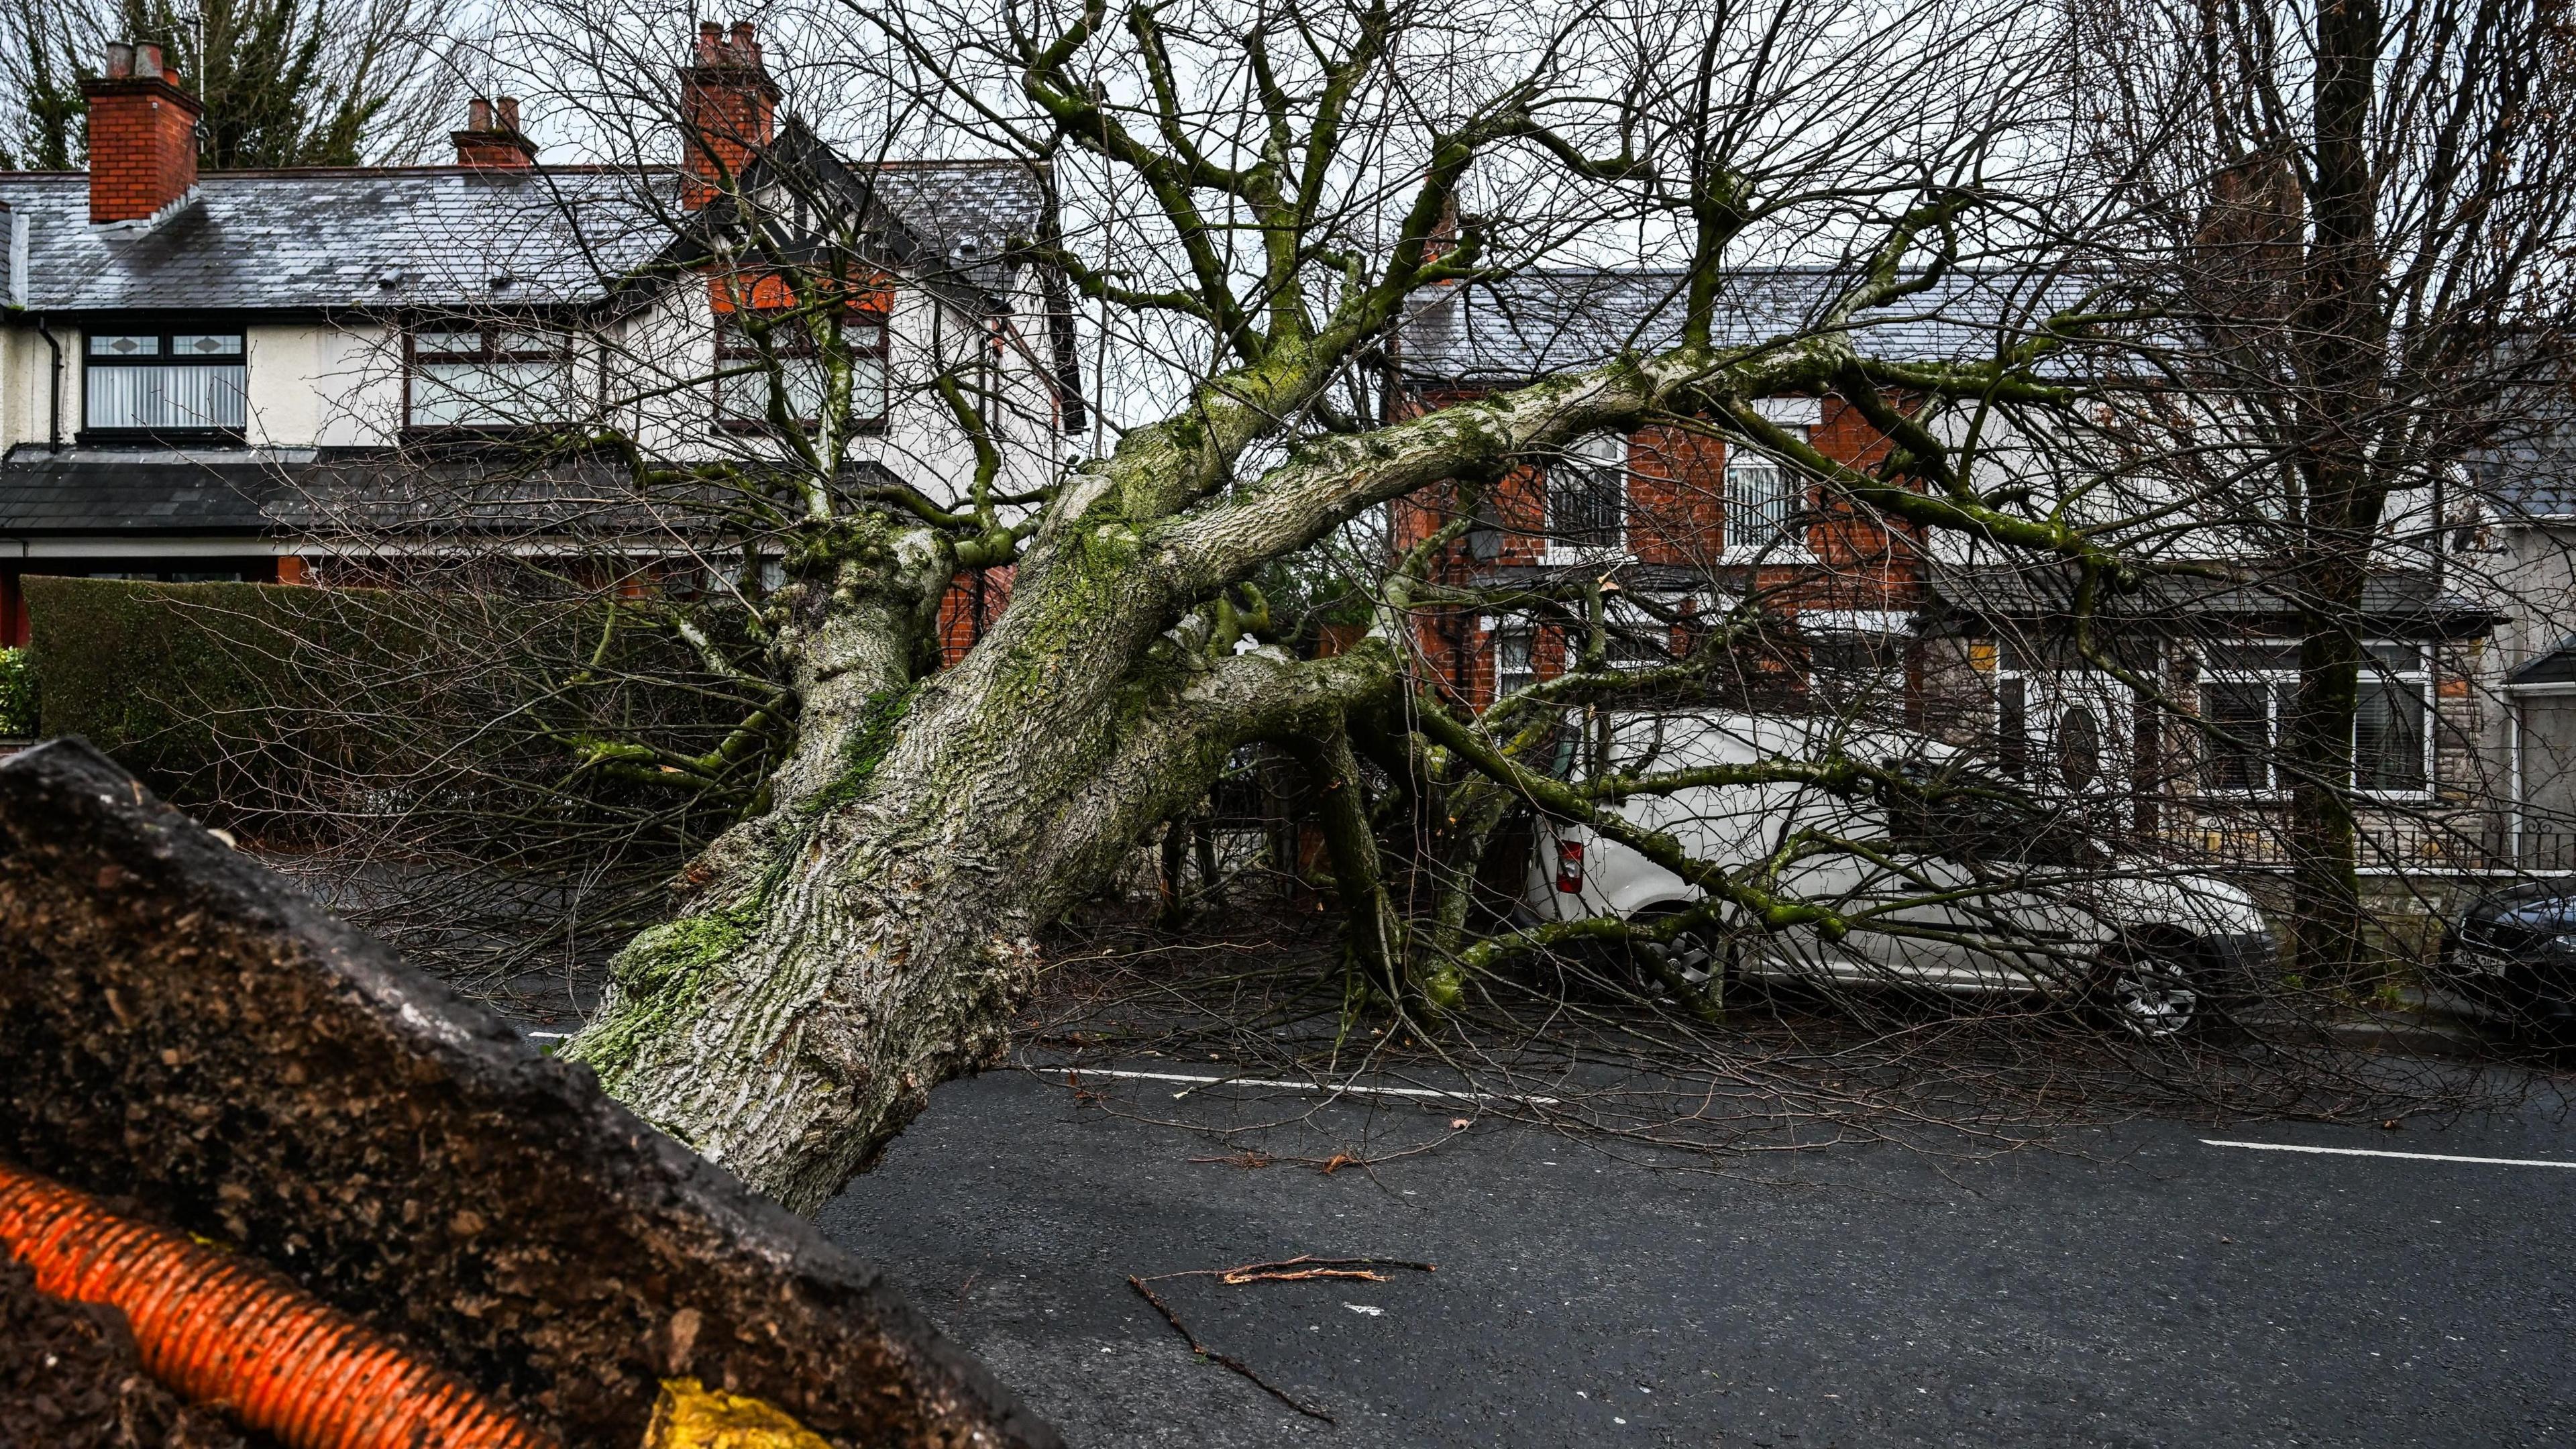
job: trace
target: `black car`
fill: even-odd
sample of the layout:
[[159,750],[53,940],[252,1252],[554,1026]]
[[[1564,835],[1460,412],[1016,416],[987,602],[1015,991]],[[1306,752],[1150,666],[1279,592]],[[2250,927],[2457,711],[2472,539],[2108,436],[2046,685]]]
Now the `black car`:
[[2467,994],[2511,1013],[2560,1041],[2576,1041],[2576,882],[2523,884],[2476,898],[2445,925],[2441,957],[2446,974]]

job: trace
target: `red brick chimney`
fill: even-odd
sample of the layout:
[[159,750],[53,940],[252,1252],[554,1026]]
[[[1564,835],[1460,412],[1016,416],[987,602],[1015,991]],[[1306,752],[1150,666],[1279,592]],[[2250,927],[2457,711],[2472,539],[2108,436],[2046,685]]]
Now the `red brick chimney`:
[[479,97],[470,100],[467,128],[452,132],[459,166],[507,169],[531,169],[538,147],[519,131],[517,98],[505,96],[490,101]]
[[683,135],[683,207],[695,211],[717,195],[774,136],[774,112],[781,93],[764,69],[754,27],[750,22],[734,22],[729,35],[712,21],[700,23],[693,64],[680,68]]
[[93,225],[151,218],[192,190],[197,180],[197,123],[204,109],[199,101],[179,88],[164,71],[160,44],[113,42],[108,45],[105,75],[82,82],[88,105],[88,161],[90,181],[90,217]]

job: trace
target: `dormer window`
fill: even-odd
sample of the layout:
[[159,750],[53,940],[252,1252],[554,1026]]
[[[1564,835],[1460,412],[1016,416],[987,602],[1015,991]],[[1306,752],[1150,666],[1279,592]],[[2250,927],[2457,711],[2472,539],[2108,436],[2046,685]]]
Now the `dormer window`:
[[84,432],[109,436],[238,435],[246,425],[246,341],[241,329],[185,323],[103,329],[88,335],[85,348]]
[[409,334],[407,425],[416,429],[502,430],[559,424],[575,415],[573,353],[568,335],[557,329],[529,325],[443,320],[416,325]]

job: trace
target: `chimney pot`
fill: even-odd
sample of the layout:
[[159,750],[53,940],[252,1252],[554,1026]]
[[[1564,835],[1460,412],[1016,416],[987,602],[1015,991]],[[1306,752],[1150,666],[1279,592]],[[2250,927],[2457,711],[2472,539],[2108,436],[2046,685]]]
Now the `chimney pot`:
[[118,41],[107,44],[105,74],[108,79],[124,79],[133,76],[136,49],[132,43]]
[[144,42],[136,44],[135,72],[139,77],[158,78],[163,75],[163,48],[159,43]]
[[458,166],[506,170],[528,170],[534,166],[537,147],[519,132],[517,97],[477,98],[470,99],[467,128],[452,132]]

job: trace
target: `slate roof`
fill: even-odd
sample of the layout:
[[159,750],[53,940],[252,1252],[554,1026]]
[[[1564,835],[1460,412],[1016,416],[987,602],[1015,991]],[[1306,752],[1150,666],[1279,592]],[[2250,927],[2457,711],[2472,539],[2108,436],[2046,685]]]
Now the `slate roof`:
[[[1679,269],[1562,268],[1531,270],[1498,280],[1430,288],[1417,295],[1400,331],[1400,357],[1407,376],[1426,382],[1504,383],[1592,365],[1626,350],[1657,351],[1678,341],[1687,276]],[[2054,308],[2046,299],[2071,292],[2071,284],[2022,273],[1956,271],[1946,275],[1927,291],[1855,320],[1854,341],[1863,351],[1907,361],[1960,361],[1992,356],[2000,341],[2016,341]],[[1747,346],[1811,331],[1852,280],[1849,271],[1807,268],[1753,268],[1731,273],[1719,300],[1715,340],[1722,346]]]
[[[68,448],[56,453],[25,443],[0,462],[0,537],[97,539],[110,552],[118,539],[154,537],[327,537],[365,534],[412,542],[434,537],[580,531],[591,536],[667,536],[709,518],[711,505],[740,501],[711,487],[693,497],[677,487],[648,501],[636,496],[632,477],[612,459],[591,455],[529,466],[503,452],[468,447],[443,458],[408,456],[378,448]],[[852,463],[852,486],[895,481],[879,464]]]
[[2509,688],[2576,684],[2576,636],[2562,640],[2550,650],[2508,672],[2505,685]]
[[90,225],[85,174],[0,174],[0,202],[29,215],[27,308],[71,313],[123,309],[284,310],[568,303],[596,297],[604,280],[649,261],[670,239],[654,214],[671,203],[672,174],[546,168],[515,172],[471,168],[345,169],[207,174],[194,201],[141,236]]
[[2521,404],[2509,408],[2503,436],[2468,460],[2472,479],[2482,496],[2507,515],[2531,519],[2576,517],[2576,394],[2563,387],[2530,388]]
[[85,535],[122,538],[181,535],[259,534],[269,527],[261,507],[286,476],[279,464],[245,450],[199,453],[178,450],[120,451],[69,449],[49,457],[41,450],[23,450],[0,468],[0,531],[12,536]]
[[[2204,622],[2219,625],[2240,625],[2281,618],[2296,612],[2289,589],[2256,582],[2203,579],[2169,575],[2150,578],[2140,592],[2106,599],[2100,608],[2105,618]],[[1927,584],[1942,612],[1990,619],[2017,618],[2046,622],[2070,617],[2075,579],[2073,570],[2050,565],[2025,567],[1978,567],[1934,572]],[[2360,612],[2378,627],[2438,631],[2446,637],[2469,637],[2493,626],[2500,618],[2488,605],[2442,587],[2436,578],[2423,572],[2390,570],[2370,574],[2364,581]]]
[[[90,225],[87,214],[88,182],[83,173],[0,173],[0,205],[28,219],[24,307],[41,311],[382,309],[411,306],[561,305],[597,299],[609,282],[652,261],[672,245],[677,179],[671,169],[536,168],[522,171],[439,167],[207,173],[193,202],[140,236]],[[1006,242],[1036,235],[1044,199],[1038,178],[1019,162],[965,161],[852,168],[873,178],[879,200],[935,252],[987,268]]]

